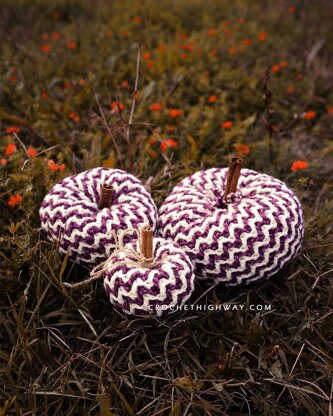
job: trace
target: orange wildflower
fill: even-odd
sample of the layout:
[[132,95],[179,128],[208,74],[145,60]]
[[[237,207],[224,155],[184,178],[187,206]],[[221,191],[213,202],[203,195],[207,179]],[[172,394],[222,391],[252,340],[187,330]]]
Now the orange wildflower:
[[294,93],[295,89],[292,85],[288,85],[287,89],[287,93],[290,94]]
[[14,133],[19,133],[21,130],[21,128],[16,126],[11,126],[6,129],[6,133],[10,133],[9,134],[16,132]]
[[211,95],[208,99],[208,103],[214,103],[216,100],[217,99],[216,95]]
[[40,96],[42,99],[47,100],[49,97],[48,93],[46,91],[42,91],[40,94]]
[[188,56],[186,53],[182,53],[180,56],[180,59],[185,60],[189,57]]
[[234,55],[236,52],[236,48],[233,46],[232,45],[229,49],[229,54]]
[[286,61],[281,61],[280,63],[280,67],[283,68],[284,68],[288,66],[288,62]]
[[168,125],[168,131],[170,132],[174,132],[175,130],[175,126],[174,125],[170,125],[169,127]]
[[212,50],[210,54],[212,56],[217,56],[218,55],[218,51],[216,50]]
[[248,146],[244,144],[236,144],[235,147],[237,155],[237,156],[241,156],[246,155],[250,153],[250,150]]
[[133,17],[132,21],[135,23],[141,23],[143,19],[142,18],[141,16],[137,15]]
[[54,41],[58,40],[60,37],[60,33],[56,32],[55,34],[54,32],[51,36],[51,40]]
[[3,166],[6,166],[8,161],[6,160],[8,159],[3,158],[0,160],[0,164]]
[[186,33],[180,33],[178,36],[180,40],[186,40],[187,38],[187,37]]
[[153,60],[149,60],[147,63],[147,67],[150,69],[154,67],[155,66],[155,62]]
[[327,114],[331,115],[332,117],[333,113],[333,107],[328,107],[327,110]]
[[129,80],[124,80],[121,84],[122,87],[129,88],[130,86],[129,82],[127,81]]
[[84,83],[86,83],[84,79],[80,79],[78,82],[80,86],[81,85],[82,86],[86,84]]
[[111,104],[111,106],[112,112],[116,112],[123,111],[125,107],[123,103],[121,102],[113,101]]
[[221,127],[225,129],[229,129],[233,126],[233,122],[229,121],[226,121],[222,123],[221,126]]
[[16,206],[18,204],[22,201],[22,196],[19,194],[15,194],[17,195],[11,195],[8,201],[8,205],[12,207]]
[[173,147],[177,147],[178,145],[178,143],[172,139],[168,139],[161,142],[161,149],[164,153],[168,148]]
[[227,21],[222,21],[221,23],[221,27],[226,28],[228,26],[229,22]]
[[48,159],[48,163],[47,161],[49,167],[51,171],[56,172],[58,170],[58,166],[51,158],[49,161]]
[[51,51],[51,46],[49,44],[45,44],[41,47],[41,51],[46,54],[49,54]]
[[150,52],[146,52],[144,53],[143,54],[143,59],[147,60],[151,59],[152,56]]
[[159,103],[153,103],[155,104],[151,104],[149,108],[152,111],[159,111],[163,110],[163,106]]
[[310,110],[306,112],[302,115],[302,118],[307,119],[311,119],[315,117],[316,116],[316,112],[312,110]]
[[127,38],[129,37],[129,32],[127,31],[122,31],[121,33],[122,37]]
[[15,75],[11,75],[10,78],[10,79],[12,82],[16,82],[17,81],[17,77]]
[[37,154],[37,153],[36,149],[30,146],[29,146],[27,150],[28,155],[31,157],[31,158],[36,156]]
[[150,156],[154,159],[156,159],[157,155],[157,152],[156,151],[151,149],[149,152]]
[[5,155],[12,155],[17,149],[16,145],[12,143],[8,144],[5,151]]
[[69,118],[70,118],[75,122],[79,122],[80,120],[80,116],[75,113],[76,112],[72,112],[69,114]]
[[293,14],[296,12],[296,7],[294,6],[290,6],[288,9],[288,13]]
[[294,161],[291,167],[292,172],[293,171],[302,170],[306,169],[309,165],[306,161],[300,160]]
[[109,31],[105,31],[105,35],[108,37],[112,37],[113,33],[111,30],[107,30]]
[[258,39],[261,43],[262,42],[266,41],[268,33],[267,35],[267,32],[262,32],[258,35]]
[[66,167],[67,166],[63,163],[62,163],[59,168],[61,172],[65,172],[64,171]]
[[160,44],[159,46],[158,44],[157,50],[158,48],[158,52],[163,53],[164,53],[166,48],[164,44]]
[[273,65],[272,67],[272,71],[275,72],[279,72],[280,70],[280,66],[278,65]]
[[246,39],[244,39],[243,42],[245,45],[250,46],[252,44],[252,40],[248,38]]
[[208,30],[208,34],[209,36],[214,37],[217,35],[217,30],[216,28],[212,28]]
[[74,41],[69,40],[67,43],[68,48],[72,49],[76,49],[77,47],[77,43],[73,42]]
[[169,112],[169,114],[171,118],[176,118],[182,115],[184,113],[181,110],[173,108],[174,109],[170,109]]

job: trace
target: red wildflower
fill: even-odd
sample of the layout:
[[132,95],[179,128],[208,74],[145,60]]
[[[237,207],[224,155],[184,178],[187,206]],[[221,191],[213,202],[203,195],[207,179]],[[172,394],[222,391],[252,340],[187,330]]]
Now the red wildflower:
[[292,85],[288,85],[287,89],[287,93],[290,94],[294,93],[295,89]]
[[294,161],[291,167],[292,172],[293,171],[302,170],[306,169],[309,165],[307,162],[300,160]]
[[76,49],[77,47],[77,43],[76,43],[71,40],[70,40],[66,42],[68,43],[67,44],[68,48],[72,49]]
[[328,107],[327,110],[327,114],[332,115],[333,115],[333,107]]
[[158,48],[158,52],[163,53],[164,53],[166,48],[164,44],[159,44],[157,50]]
[[174,125],[170,125],[169,127],[168,125],[168,131],[170,132],[174,132],[175,130],[175,126]]
[[149,152],[150,156],[154,159],[156,159],[157,155],[157,152],[155,150],[151,149]]
[[60,16],[60,12],[58,11],[53,11],[52,15],[55,20],[59,20]]
[[40,94],[40,96],[42,99],[47,100],[49,97],[48,93],[46,91],[42,91]]
[[143,59],[147,60],[151,59],[152,56],[150,52],[146,52],[144,53],[143,54]]
[[105,30],[105,35],[108,37],[112,37],[113,33],[111,30],[107,30],[106,32]]
[[84,83],[86,83],[84,79],[80,79],[78,82],[80,86],[81,85],[82,86],[86,84]]
[[70,118],[75,122],[79,122],[80,120],[80,116],[75,113],[76,112],[72,112],[69,114],[69,118]]
[[10,78],[10,79],[12,82],[16,82],[17,81],[17,77],[15,75],[11,75]]
[[28,155],[31,157],[31,158],[36,156],[37,154],[37,153],[36,149],[30,146],[29,146],[27,150]]
[[155,66],[155,62],[153,60],[149,60],[147,63],[147,67],[150,69],[154,67]]
[[287,67],[288,66],[288,62],[284,60],[285,61],[281,61],[280,63],[280,67],[283,68]]
[[168,139],[161,142],[161,149],[164,153],[169,147],[177,147],[178,145],[178,143],[172,139]]
[[235,147],[237,155],[237,156],[241,156],[246,155],[250,153],[250,150],[248,146],[244,144],[236,144]]
[[243,43],[248,46],[252,44],[252,40],[248,38],[246,39],[245,40],[244,38]]
[[208,30],[208,34],[209,36],[214,37],[217,35],[217,30],[216,28],[212,28]]
[[184,113],[181,110],[173,108],[174,109],[170,109],[169,112],[169,114],[171,118],[175,118],[179,117]]
[[233,46],[232,45],[229,49],[229,54],[234,55],[236,52],[236,48]]
[[21,128],[16,126],[11,126],[6,129],[6,133],[19,133],[21,130]]
[[64,171],[66,167],[67,166],[63,163],[62,163],[59,168],[61,172],[65,172]]
[[5,155],[12,155],[17,149],[16,145],[12,143],[8,144],[5,151]]
[[3,166],[6,166],[8,161],[6,160],[8,159],[3,158],[0,160],[0,164]]
[[272,67],[272,71],[275,72],[279,72],[280,70],[280,66],[278,65],[273,65]]
[[51,36],[51,40],[54,41],[58,40],[60,37],[60,33],[56,32],[55,34],[54,32]]
[[41,47],[41,51],[46,54],[49,54],[51,51],[51,46],[49,44],[45,44]]
[[302,115],[302,118],[307,119],[311,119],[315,117],[316,116],[316,112],[312,110],[310,110],[306,112]]
[[11,195],[8,201],[8,205],[11,207],[13,207],[20,203],[22,200],[22,196],[19,194],[15,194],[17,195]]
[[123,111],[125,107],[123,103],[121,102],[113,101],[111,104],[111,108],[114,113],[116,112]]
[[221,126],[221,127],[225,129],[229,129],[233,126],[233,122],[229,121],[226,121],[222,123]]
[[208,103],[214,103],[216,100],[217,99],[216,95],[211,95],[208,99]]
[[217,56],[218,55],[218,51],[216,50],[212,50],[210,54],[212,56]]
[[67,90],[71,89],[73,87],[72,82],[68,81],[66,82],[64,82],[64,89]]
[[226,28],[228,26],[229,22],[227,21],[222,21],[221,23],[221,27]]
[[133,17],[132,21],[135,23],[141,23],[143,19],[142,18],[141,16],[137,15]]
[[129,80],[124,80],[121,84],[122,87],[129,88],[130,86],[129,82],[127,81]]
[[266,41],[268,33],[267,35],[267,32],[262,32],[258,35],[258,39],[261,43],[262,42]]
[[58,169],[58,165],[51,159],[49,160],[48,161],[48,165],[51,171],[56,172]]
[[290,6],[288,9],[288,13],[293,14],[296,12],[296,7],[294,6]]
[[159,103],[153,103],[155,104],[151,104],[149,108],[152,111],[159,111],[163,110],[163,106]]

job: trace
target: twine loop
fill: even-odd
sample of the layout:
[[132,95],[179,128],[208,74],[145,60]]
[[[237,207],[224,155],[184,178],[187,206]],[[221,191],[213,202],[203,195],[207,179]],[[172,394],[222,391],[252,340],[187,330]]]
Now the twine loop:
[[82,285],[87,284],[99,278],[105,274],[109,269],[113,262],[115,257],[120,254],[123,253],[127,255],[127,258],[117,262],[117,266],[125,265],[130,266],[138,267],[147,268],[151,269],[161,264],[166,260],[167,256],[166,254],[162,255],[161,260],[154,260],[154,258],[146,258],[142,253],[135,250],[129,247],[126,247],[124,241],[125,236],[131,233],[135,233],[141,248],[141,241],[140,234],[138,230],[133,228],[129,228],[121,232],[118,237],[117,233],[113,229],[110,233],[114,236],[115,242],[115,249],[111,255],[105,261],[93,268],[88,279],[84,280],[84,281],[73,284],[67,282],[63,282],[66,287],[74,288]]

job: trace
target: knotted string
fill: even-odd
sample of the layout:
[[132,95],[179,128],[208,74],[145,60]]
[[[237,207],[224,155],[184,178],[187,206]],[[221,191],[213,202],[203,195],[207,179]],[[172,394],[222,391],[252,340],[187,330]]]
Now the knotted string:
[[126,254],[128,258],[122,260],[116,263],[118,267],[124,265],[138,267],[147,268],[151,269],[163,263],[167,257],[165,253],[160,260],[154,260],[154,258],[146,258],[142,253],[135,250],[129,247],[126,247],[123,240],[126,235],[134,232],[136,235],[141,247],[141,240],[140,235],[138,229],[131,228],[120,232],[119,238],[114,230],[111,231],[111,233],[114,237],[116,245],[115,249],[108,259],[103,262],[95,267],[91,272],[89,278],[81,282],[73,284],[67,282],[63,282],[66,287],[75,288],[85,284],[87,284],[99,278],[107,272],[112,264],[114,259],[118,254],[122,253]]

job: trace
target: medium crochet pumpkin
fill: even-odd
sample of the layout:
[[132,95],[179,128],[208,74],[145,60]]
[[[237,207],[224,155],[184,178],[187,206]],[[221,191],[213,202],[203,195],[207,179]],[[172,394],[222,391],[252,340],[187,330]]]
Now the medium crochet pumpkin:
[[55,185],[45,197],[40,208],[41,227],[50,241],[58,241],[60,253],[65,253],[70,249],[70,257],[78,262],[96,264],[108,258],[116,246],[114,233],[131,228],[139,228],[145,224],[155,227],[157,219],[157,209],[149,193],[141,182],[132,175],[121,170],[116,169],[96,168],[66,178]]
[[148,246],[146,252],[142,249],[140,240],[133,240],[114,252],[110,258],[93,270],[91,279],[103,277],[104,281],[104,287],[111,304],[117,309],[131,315],[140,316],[148,316],[155,315],[160,316],[176,312],[190,297],[194,288],[194,279],[193,266],[190,260],[183,250],[176,243],[160,238],[152,239],[152,231],[147,227],[142,230],[142,235],[150,238],[150,249],[148,240]]
[[159,209],[159,233],[164,237],[175,241],[187,252],[195,266],[195,270],[200,278],[211,279],[229,286],[251,283],[274,275],[291,259],[295,257],[301,246],[304,230],[301,205],[294,193],[281,181],[271,176],[246,169],[238,173],[238,189],[228,194],[226,189],[230,184],[227,168],[215,168],[198,172],[186,178],[175,187]]

